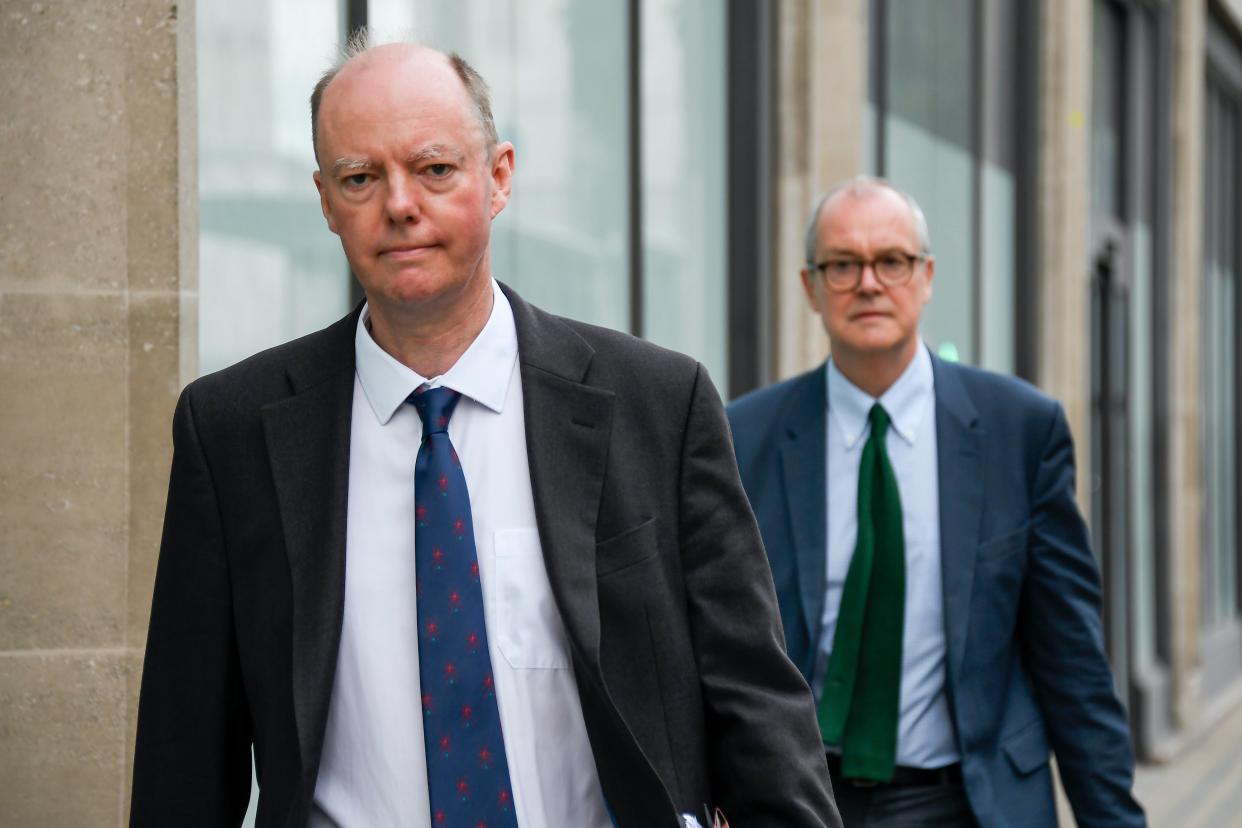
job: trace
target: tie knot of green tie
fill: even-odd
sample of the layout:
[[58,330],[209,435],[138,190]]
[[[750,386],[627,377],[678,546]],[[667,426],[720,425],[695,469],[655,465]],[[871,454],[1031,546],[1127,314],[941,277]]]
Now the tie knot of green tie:
[[872,429],[876,434],[877,438],[884,436],[891,421],[887,413],[881,404],[877,402],[871,408],[869,414],[869,419]]

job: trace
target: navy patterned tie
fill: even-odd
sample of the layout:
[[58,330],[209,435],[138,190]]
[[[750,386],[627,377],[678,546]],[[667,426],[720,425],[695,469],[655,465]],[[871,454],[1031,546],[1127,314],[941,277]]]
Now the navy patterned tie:
[[415,536],[419,664],[432,825],[468,828],[497,828],[517,825],[500,719],[496,701],[468,492],[460,462],[447,433],[448,423],[461,394],[446,387],[417,391],[406,400],[415,406],[422,420],[423,436],[415,468],[416,525]]

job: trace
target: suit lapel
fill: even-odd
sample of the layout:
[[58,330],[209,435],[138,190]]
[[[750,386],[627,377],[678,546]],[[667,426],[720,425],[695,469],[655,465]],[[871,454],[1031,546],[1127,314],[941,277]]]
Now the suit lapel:
[[518,337],[528,458],[537,524],[550,584],[569,636],[594,674],[599,675],[600,627],[595,558],[596,528],[612,424],[614,393],[585,385],[584,378],[594,352],[590,345],[560,320],[531,306],[506,287],[502,286],[512,305]]
[[960,369],[933,356],[936,410],[940,539],[943,600],[950,686],[954,686],[961,669],[965,649],[971,594],[984,500],[981,442],[983,435],[977,412],[960,381]]
[[799,590],[809,641],[817,641],[823,611],[826,563],[826,391],[825,370],[822,366],[805,375],[791,395],[784,419],[784,438],[780,447],[784,488],[795,548]]
[[293,395],[263,408],[262,418],[292,581],[292,667],[294,711],[304,770],[317,768],[334,676],[343,618],[348,475],[354,371],[353,337],[358,317],[357,309],[299,352],[300,356],[287,369]]

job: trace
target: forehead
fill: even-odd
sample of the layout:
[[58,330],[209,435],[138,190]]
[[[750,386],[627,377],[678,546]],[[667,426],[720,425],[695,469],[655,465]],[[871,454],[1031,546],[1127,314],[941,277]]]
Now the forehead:
[[892,248],[915,250],[920,246],[913,213],[909,205],[901,195],[885,187],[860,192],[846,191],[836,194],[823,205],[817,226],[817,239],[821,247],[876,250]]
[[387,51],[390,47],[379,47],[346,64],[325,90],[321,106],[319,129],[323,140],[335,152],[374,151],[389,148],[410,152],[428,143],[462,147],[481,136],[482,132],[474,114],[473,103],[462,82],[442,54],[430,51]]

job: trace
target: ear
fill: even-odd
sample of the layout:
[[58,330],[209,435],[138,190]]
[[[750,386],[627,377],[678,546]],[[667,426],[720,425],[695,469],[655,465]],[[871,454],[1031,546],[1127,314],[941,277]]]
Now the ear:
[[802,268],[800,272],[801,281],[808,304],[811,310],[816,313],[820,313],[819,300],[816,291],[814,276],[808,268]]
[[490,171],[493,182],[493,188],[491,200],[491,218],[494,219],[506,206],[511,192],[512,180],[515,167],[515,152],[512,144],[507,141],[498,145],[494,150]]
[[929,255],[925,263],[925,279],[923,299],[924,305],[932,298],[932,288],[935,266],[935,258]]
[[320,170],[313,171],[313,179],[320,197],[321,205],[321,209],[331,232],[339,235],[338,230],[333,218],[327,189],[322,179]]

